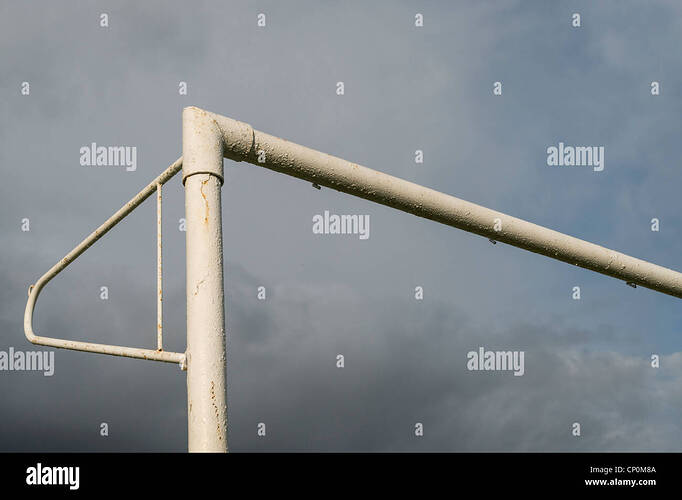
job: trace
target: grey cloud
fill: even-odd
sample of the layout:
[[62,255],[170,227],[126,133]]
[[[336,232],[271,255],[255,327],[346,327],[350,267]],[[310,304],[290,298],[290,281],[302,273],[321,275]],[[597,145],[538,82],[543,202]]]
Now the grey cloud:
[[[0,6],[0,172],[0,348],[32,349],[21,332],[27,286],[181,154],[181,108],[193,104],[251,123],[256,128],[669,267],[679,268],[679,94],[680,68],[676,61],[682,27],[677,2],[580,2],[570,5],[535,2],[372,2],[302,2],[294,9],[283,3],[213,2],[96,5],[19,3]],[[233,450],[679,450],[680,367],[677,300],[467,234],[251,166],[226,161],[223,207],[229,353],[230,440]],[[176,367],[58,350],[55,376],[0,372],[0,450],[185,450],[185,377]],[[60,337],[139,346],[154,344],[154,205],[147,202],[45,288],[37,308],[36,331]],[[165,321],[169,348],[184,349],[184,234],[176,229],[184,211],[182,186],[176,178],[164,190]],[[544,148],[561,140],[606,146],[606,169],[600,174],[547,168]],[[372,236],[366,241],[314,237],[310,217],[324,210],[371,215]],[[467,372],[465,353],[477,347],[526,350],[526,373],[523,377]],[[80,167],[77,149],[92,142],[138,146],[137,172]],[[574,9],[583,13],[583,29],[574,31],[568,22]],[[417,7],[426,15],[422,32],[411,26]],[[653,79],[661,79],[662,95],[654,98],[647,89]],[[108,31],[96,26],[100,11],[111,14]],[[268,422],[268,439],[256,438],[255,424]],[[583,423],[583,438],[569,435],[572,421]],[[648,368],[651,353],[662,354],[661,369]],[[415,421],[425,422],[425,437],[411,436]],[[267,12],[268,28],[256,29],[257,12]],[[503,81],[503,98],[491,95],[492,81]],[[110,438],[97,435],[101,421],[111,422]],[[31,81],[31,96],[19,96],[19,83]],[[332,92],[339,79],[347,84],[343,99]],[[661,233],[648,230],[651,217],[661,218]],[[425,164],[414,165],[414,149],[424,149]],[[423,303],[412,298],[417,284],[426,289]],[[178,81],[188,81],[189,96],[178,96]],[[108,302],[97,298],[102,284],[111,288]],[[256,300],[256,286],[267,287],[268,300]],[[333,365],[339,352],[347,357],[343,371]],[[569,298],[575,285],[582,286],[582,301]],[[28,217],[32,231],[20,232],[20,220]]]

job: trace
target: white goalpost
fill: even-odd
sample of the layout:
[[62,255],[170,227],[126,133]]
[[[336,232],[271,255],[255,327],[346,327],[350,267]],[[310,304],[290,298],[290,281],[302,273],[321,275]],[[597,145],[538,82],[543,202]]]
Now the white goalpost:
[[[682,274],[678,272],[597,245],[326,154],[253,129],[250,125],[194,107],[184,108],[182,117],[183,155],[40,278],[29,289],[24,319],[24,332],[29,341],[38,345],[180,364],[187,374],[188,450],[192,452],[227,452],[226,368],[221,189],[224,181],[223,158],[246,162],[302,179],[318,187],[323,186],[514,246],[621,280],[632,286],[641,286],[682,299]],[[157,350],[99,344],[39,336],[32,330],[33,314],[37,298],[46,284],[138,206],[156,191],[157,200]],[[186,251],[187,348],[184,353],[163,351],[162,302],[161,201],[162,185],[181,171],[185,193]]]

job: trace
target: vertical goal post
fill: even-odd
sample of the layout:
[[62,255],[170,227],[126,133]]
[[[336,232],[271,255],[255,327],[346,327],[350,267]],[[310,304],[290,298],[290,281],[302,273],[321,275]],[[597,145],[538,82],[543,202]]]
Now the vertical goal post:
[[[434,190],[255,130],[250,125],[194,107],[186,107],[182,116],[182,157],[177,160],[31,286],[24,316],[25,337],[32,343],[52,347],[174,363],[187,372],[188,450],[192,452],[227,452],[226,361],[221,189],[224,182],[223,159],[249,163],[310,182],[316,187],[323,186],[409,213],[615,278],[636,287],[637,285],[682,299],[682,274],[676,271],[468,202]],[[33,330],[32,323],[36,299],[45,285],[154,192],[157,197],[157,350],[107,345],[37,336]],[[181,170],[185,193],[186,249],[187,347],[184,353],[164,351],[162,337],[162,293],[161,186]]]

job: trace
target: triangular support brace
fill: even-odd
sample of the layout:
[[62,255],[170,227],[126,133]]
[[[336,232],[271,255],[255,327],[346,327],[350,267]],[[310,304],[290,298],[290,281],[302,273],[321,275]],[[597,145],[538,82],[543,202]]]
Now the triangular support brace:
[[[26,337],[31,343],[51,347],[134,358],[173,363],[178,363],[182,369],[186,370],[186,353],[162,351],[161,295],[161,235],[160,226],[161,216],[160,187],[169,180],[182,169],[182,156],[172,164],[162,173],[85,239],[41,277],[35,284],[29,287],[24,319],[24,329]],[[130,213],[155,192],[159,193],[157,199],[158,273],[157,282],[158,286],[157,295],[158,310],[157,323],[157,350],[101,344],[39,336],[34,333],[32,324],[35,305],[41,291],[45,285]]]

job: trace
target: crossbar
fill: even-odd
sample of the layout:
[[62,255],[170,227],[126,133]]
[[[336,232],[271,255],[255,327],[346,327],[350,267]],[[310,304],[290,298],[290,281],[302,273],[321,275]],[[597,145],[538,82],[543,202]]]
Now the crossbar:
[[631,285],[637,285],[682,299],[682,274],[678,272],[535,224],[369,168],[299,145],[254,129],[249,124],[194,108],[197,112],[206,113],[207,118],[219,127],[225,144],[224,156],[236,161],[243,161],[349,194],[485,237],[622,280]]

